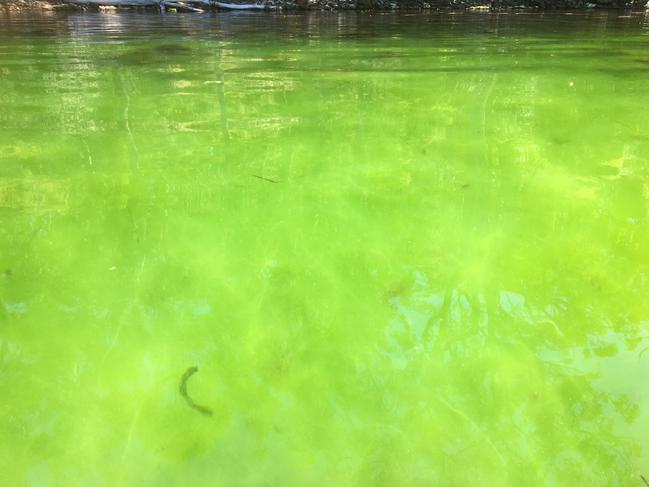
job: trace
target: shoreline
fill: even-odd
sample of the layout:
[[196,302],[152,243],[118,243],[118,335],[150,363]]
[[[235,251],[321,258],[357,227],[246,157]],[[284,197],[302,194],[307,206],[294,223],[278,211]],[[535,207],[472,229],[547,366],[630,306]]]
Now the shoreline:
[[[649,1],[645,0],[260,0],[243,6],[242,10],[303,11],[437,11],[475,11],[479,12],[513,10],[542,11],[579,10],[624,10],[643,11],[649,8]],[[129,0],[64,0],[5,0],[0,7],[0,11],[8,12],[53,10],[66,11],[142,10],[159,10],[165,0]],[[203,0],[178,0],[177,11],[228,11],[230,8]],[[241,4],[241,1],[231,0],[232,4]]]

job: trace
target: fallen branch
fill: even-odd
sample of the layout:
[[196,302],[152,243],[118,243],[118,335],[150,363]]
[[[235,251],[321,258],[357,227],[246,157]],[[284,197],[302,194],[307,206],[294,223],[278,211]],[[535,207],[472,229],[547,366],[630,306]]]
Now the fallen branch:
[[202,5],[206,5],[213,6],[223,9],[238,10],[244,10],[257,9],[261,10],[266,8],[266,6],[262,4],[233,4],[227,3],[211,0],[186,0],[190,3],[197,3]]
[[169,8],[174,8],[194,12],[204,12],[204,10],[188,6],[186,3],[191,3],[231,10],[262,10],[267,7],[262,4],[233,4],[210,0],[186,0],[186,2],[182,2],[166,0],[66,0],[66,3],[83,6],[90,6],[141,7],[148,7],[159,6]]
[[160,5],[160,0],[67,0],[67,4],[68,3],[76,5],[107,6],[116,6],[137,7],[156,6]]
[[160,4],[166,8],[174,8],[178,10],[200,13],[204,13],[204,10],[196,8],[186,5],[182,3],[164,0]]

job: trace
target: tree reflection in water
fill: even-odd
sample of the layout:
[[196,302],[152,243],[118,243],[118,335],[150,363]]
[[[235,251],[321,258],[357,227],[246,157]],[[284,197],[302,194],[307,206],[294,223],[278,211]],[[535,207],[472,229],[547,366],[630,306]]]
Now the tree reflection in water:
[[[630,473],[636,471],[635,462],[646,446],[641,443],[649,421],[646,410],[642,419],[637,401],[648,398],[636,379],[649,371],[649,359],[643,359],[642,352],[649,344],[646,324],[629,322],[624,313],[606,319],[602,309],[571,310],[571,296],[556,293],[556,298],[547,302],[530,302],[521,294],[511,291],[480,291],[472,295],[458,288],[447,290],[436,288],[422,271],[411,271],[412,286],[406,293],[388,297],[394,316],[385,329],[385,345],[372,354],[371,370],[383,370],[382,379],[373,378],[378,387],[392,390],[384,397],[396,420],[423,415],[439,426],[428,431],[410,431],[406,437],[411,434],[441,456],[448,468],[438,477],[446,483],[462,485],[485,475],[484,464],[491,464],[493,479],[502,471],[504,484],[554,485],[566,478],[580,478],[596,485],[635,482]],[[590,323],[596,316],[600,325],[569,331],[570,323],[577,319]],[[419,384],[420,392],[401,395],[398,391],[402,381]],[[633,376],[621,388],[614,383],[626,374]],[[404,396],[410,399],[406,402],[395,400]],[[469,466],[481,464],[479,471]],[[617,356],[619,364],[611,370]]]

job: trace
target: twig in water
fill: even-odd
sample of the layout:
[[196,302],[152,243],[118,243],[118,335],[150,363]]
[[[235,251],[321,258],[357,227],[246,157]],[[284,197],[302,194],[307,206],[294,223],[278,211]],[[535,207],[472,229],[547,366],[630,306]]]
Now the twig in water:
[[642,475],[640,475],[640,476],[643,481],[645,485],[645,486],[649,487],[649,481],[647,481],[647,479]]
[[280,181],[272,179],[257,175],[253,174],[252,176],[259,179],[272,183],[279,183]]
[[185,11],[201,13],[205,12],[204,10],[188,6],[181,2],[174,2],[166,0],[161,2],[161,6],[168,8],[173,8]]
[[187,383],[189,379],[192,375],[198,371],[198,366],[192,366],[187,369],[181,378],[179,389],[180,392],[190,407],[194,408],[202,414],[210,417],[214,412],[207,407],[196,404],[188,394],[187,391]]

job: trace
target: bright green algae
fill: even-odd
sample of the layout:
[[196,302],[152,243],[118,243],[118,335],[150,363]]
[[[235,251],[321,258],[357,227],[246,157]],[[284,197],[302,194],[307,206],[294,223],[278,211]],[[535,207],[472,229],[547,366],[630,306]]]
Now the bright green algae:
[[3,485],[251,485],[640,486],[649,473],[649,115],[649,22],[641,15],[445,15],[180,16],[86,15],[0,19],[0,477]]

